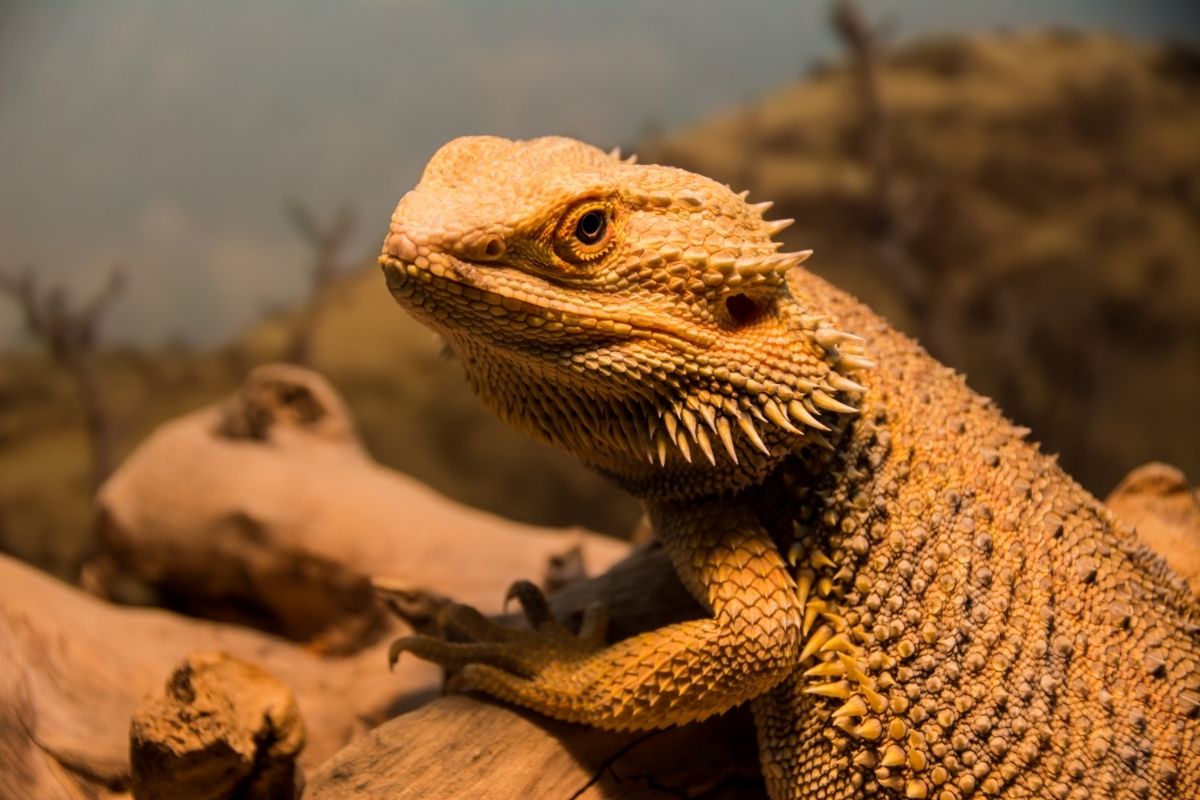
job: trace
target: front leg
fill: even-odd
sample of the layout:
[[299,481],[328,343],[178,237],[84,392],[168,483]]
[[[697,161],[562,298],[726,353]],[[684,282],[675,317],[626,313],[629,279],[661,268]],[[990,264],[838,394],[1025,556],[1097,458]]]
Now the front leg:
[[461,667],[461,680],[493,695],[554,717],[612,729],[649,729],[695,721],[725,711],[771,689],[795,668],[800,659],[803,612],[792,576],[766,530],[751,511],[738,502],[727,500],[683,507],[663,504],[650,507],[656,530],[685,585],[710,608],[713,617],[663,627],[605,647],[584,637],[571,640],[550,624],[535,632],[515,631],[478,620],[468,632],[474,642],[452,643],[417,635],[396,642],[394,651],[408,651],[446,666]]

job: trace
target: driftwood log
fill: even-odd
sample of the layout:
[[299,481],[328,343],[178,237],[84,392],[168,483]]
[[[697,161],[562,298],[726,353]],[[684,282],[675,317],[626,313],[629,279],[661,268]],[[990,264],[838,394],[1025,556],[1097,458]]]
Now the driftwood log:
[[[403,659],[389,675],[383,642],[350,657],[329,657],[253,630],[181,617],[171,612],[115,606],[75,590],[16,562],[0,559],[0,660],[11,666],[0,683],[0,798],[126,797],[133,788],[139,798],[230,797],[277,797],[253,792],[289,770],[301,725],[307,742],[297,762],[310,775],[308,795],[314,797],[546,797],[569,796],[658,797],[674,792],[696,797],[759,797],[752,729],[744,713],[679,731],[648,734],[611,734],[547,721],[473,696],[446,697],[424,706],[420,717],[403,714],[435,698],[441,675],[416,659]],[[569,622],[590,602],[601,599],[612,608],[615,637],[702,613],[677,580],[662,551],[649,547],[595,579],[574,582],[550,598],[555,614]],[[331,761],[332,754],[347,742],[358,743]],[[128,739],[132,717],[132,770]],[[216,774],[235,778],[218,785]],[[224,794],[206,791],[224,785]],[[287,697],[295,696],[295,716]]]
[[[194,651],[220,651],[273,676],[293,695],[308,735],[299,763],[307,769],[325,760],[357,735],[437,694],[440,678],[436,670],[413,659],[398,665],[395,673],[388,673],[385,643],[346,657],[321,657],[310,650],[254,630],[187,618],[161,610],[119,607],[97,599],[11,559],[0,559],[0,799],[126,796],[130,786],[130,723],[135,710],[148,698],[165,696],[170,678]],[[206,734],[197,727],[194,738],[198,743]]]
[[419,483],[372,461],[360,442],[344,402],[320,375],[292,365],[268,365],[254,370],[239,391],[226,402],[167,423],[148,438],[105,483],[98,496],[98,555],[85,571],[85,586],[103,596],[118,597],[132,579],[150,587],[161,605],[189,614],[250,625],[333,652],[351,652],[380,637],[385,616],[371,589],[369,576],[380,575],[446,594],[491,614],[500,611],[506,588],[519,577],[545,583],[548,564],[577,549],[587,571],[602,572],[626,554],[627,544],[578,529],[554,530],[521,524],[454,504]]

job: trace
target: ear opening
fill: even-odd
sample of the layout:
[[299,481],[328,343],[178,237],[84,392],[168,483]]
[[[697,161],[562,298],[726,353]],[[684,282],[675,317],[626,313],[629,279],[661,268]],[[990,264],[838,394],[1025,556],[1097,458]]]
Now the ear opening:
[[751,324],[763,316],[765,308],[761,300],[743,292],[729,294],[724,300],[725,309],[732,321],[739,326]]

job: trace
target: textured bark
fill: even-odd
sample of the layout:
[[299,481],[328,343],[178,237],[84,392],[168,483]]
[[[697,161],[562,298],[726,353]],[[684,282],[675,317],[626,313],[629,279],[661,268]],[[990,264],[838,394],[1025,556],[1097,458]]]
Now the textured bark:
[[294,797],[299,783],[295,760],[304,745],[305,731],[294,696],[276,677],[253,665],[218,652],[192,654],[171,676],[162,693],[148,696],[135,710],[130,733],[133,795],[140,800],[220,800],[227,797],[257,800]]
[[492,614],[500,611],[506,587],[519,577],[544,582],[551,559],[579,547],[582,565],[595,575],[627,553],[627,544],[580,530],[556,531],[513,522],[451,503],[416,481],[374,463],[365,452],[342,400],[320,375],[296,367],[275,365],[255,369],[238,392],[224,403],[165,424],[133,453],[99,493],[98,537],[101,554],[85,571],[85,585],[103,596],[120,596],[130,578],[146,583],[166,606],[194,615],[248,624],[334,652],[350,652],[376,640],[386,626],[368,579],[376,576],[447,595]]
[[579,798],[617,800],[680,798],[762,798],[764,793],[756,759],[752,721],[744,709],[702,724],[646,733],[614,733],[558,722],[469,695],[445,698],[379,727],[333,757],[311,777],[304,797],[310,800],[343,800],[371,798],[413,798],[521,800],[532,798]]
[[191,652],[221,651],[270,673],[292,692],[309,734],[299,761],[302,767],[312,768],[357,735],[404,710],[413,708],[435,695],[441,679],[435,668],[409,659],[388,673],[385,644],[366,649],[350,658],[321,657],[307,649],[252,630],[180,617],[165,611],[117,607],[97,599],[12,560],[0,556],[0,752],[0,798],[72,798],[97,794],[124,796],[130,785],[129,736],[131,715],[146,695],[160,695],[168,679]]

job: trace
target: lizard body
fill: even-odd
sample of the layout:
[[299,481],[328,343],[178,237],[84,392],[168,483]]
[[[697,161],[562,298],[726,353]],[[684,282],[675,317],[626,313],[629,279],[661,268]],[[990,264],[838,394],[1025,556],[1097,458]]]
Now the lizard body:
[[507,631],[460,607],[453,622],[472,641],[452,643],[417,635],[394,647],[458,669],[468,684],[555,717],[621,730],[684,724],[751,702],[771,798],[1194,797],[1200,784],[1200,613],[1181,582],[1103,507],[958,376],[848,295],[798,267],[808,253],[779,253],[772,236],[784,227],[720,183],[674,168],[630,163],[570,139],[547,138],[523,142],[472,136],[443,146],[395,211],[380,261],[395,299],[448,340],[482,402],[514,426],[571,451],[642,498],[681,580],[713,615],[605,645],[603,612],[595,609],[576,637],[538,611],[539,600],[517,587],[537,630]]

